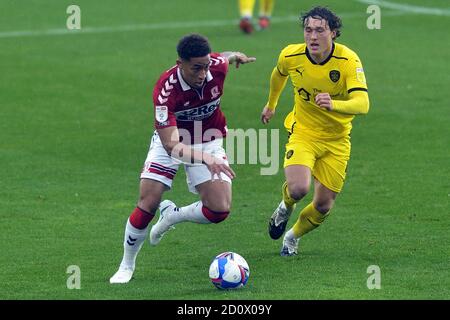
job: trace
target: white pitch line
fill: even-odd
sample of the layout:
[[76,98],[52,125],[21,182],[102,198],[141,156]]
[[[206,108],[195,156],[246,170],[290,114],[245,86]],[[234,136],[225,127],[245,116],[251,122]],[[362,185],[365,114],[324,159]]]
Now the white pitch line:
[[177,29],[181,28],[200,27],[205,26],[207,27],[222,26],[231,24],[231,20],[217,20],[215,21],[211,21],[179,22],[172,22],[148,24],[129,25],[125,25],[105,27],[82,27],[81,30],[69,30],[66,28],[55,29],[35,30],[10,31],[0,32],[0,38],[17,37],[43,36],[58,35],[92,34],[93,33],[109,33],[127,31],[150,30]]
[[[240,21],[235,19],[233,20],[217,20],[203,21],[181,22],[170,22],[146,24],[112,26],[108,27],[82,27],[81,30],[68,30],[67,28],[35,30],[8,31],[0,32],[0,38],[9,38],[26,37],[45,36],[68,35],[91,34],[108,33],[134,31],[145,30],[156,30],[181,29],[203,27],[207,27],[228,26],[232,25],[236,26]],[[299,21],[299,16],[287,16],[285,17],[273,17],[271,22],[275,24],[287,22]],[[361,16],[366,13],[341,13],[340,17],[348,17]]]
[[380,0],[357,0],[358,2],[373,5],[378,5],[385,8],[397,10],[410,13],[421,14],[441,16],[450,16],[450,9],[444,9],[432,7],[426,7],[418,6],[407,4],[401,4],[388,1]]
[[[102,33],[108,33],[132,31],[147,30],[156,30],[179,29],[202,27],[213,27],[233,25],[237,25],[240,21],[236,20],[211,20],[209,21],[176,22],[153,23],[151,24],[123,25],[106,27],[82,27],[81,30],[69,30],[66,28],[55,29],[37,30],[8,31],[0,32],[0,38],[23,37],[43,36],[64,35],[89,34]],[[295,21],[299,18],[295,16],[288,16],[290,17],[278,18],[273,18],[271,22],[276,23],[290,21]]]
[[[81,30],[69,30],[66,28],[34,30],[4,31],[0,33],[0,38],[12,38],[27,37],[46,36],[69,35],[92,34],[138,31],[143,30],[156,30],[181,29],[203,27],[211,27],[237,25],[239,21],[237,20],[212,20],[208,21],[176,22],[169,22],[148,24],[126,25],[103,27],[82,27]],[[288,16],[284,17],[272,17],[272,23],[276,24],[288,22],[299,22],[299,16]],[[338,15],[342,18],[362,17],[366,15],[366,11],[360,13],[354,12],[341,13]],[[383,16],[395,16],[405,14],[405,11],[395,11],[393,12],[383,13]]]

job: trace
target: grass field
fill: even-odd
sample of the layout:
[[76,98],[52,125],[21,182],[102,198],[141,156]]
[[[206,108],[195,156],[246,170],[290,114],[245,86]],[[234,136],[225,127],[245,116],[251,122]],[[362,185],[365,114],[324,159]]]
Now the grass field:
[[[276,2],[273,25],[269,30],[245,36],[237,29],[237,1],[180,0],[76,1],[82,12],[82,32],[65,31],[68,5],[74,2],[64,0],[22,1],[2,0],[0,4],[0,210],[1,246],[0,299],[294,299],[450,299],[450,170],[449,155],[450,119],[447,93],[450,77],[450,67],[448,63],[450,8],[446,0],[427,1],[407,0],[409,7],[426,6],[439,9],[435,14],[382,7],[382,28],[370,31],[366,26],[368,4],[355,1],[322,1],[342,16],[344,27],[339,41],[355,50],[363,61],[369,88],[371,107],[369,115],[355,118],[352,136],[352,153],[345,187],[326,224],[302,239],[299,256],[288,258],[278,256],[282,240],[272,241],[267,234],[267,220],[279,201],[283,172],[270,176],[260,176],[260,165],[233,165],[238,177],[234,182],[232,215],[222,224],[208,226],[182,223],[155,248],[145,244],[138,258],[135,279],[126,286],[111,286],[107,280],[116,270],[121,259],[124,225],[137,200],[139,175],[153,129],[151,91],[160,73],[173,65],[176,59],[175,43],[186,33],[198,32],[208,36],[215,51],[238,50],[257,57],[257,62],[229,72],[222,104],[230,128],[264,128],[258,119],[267,97],[269,76],[281,49],[288,44],[304,41],[295,16],[318,2],[308,0]],[[227,292],[218,291],[209,283],[208,268],[213,256],[224,251],[235,251],[246,258],[251,268],[250,280],[243,290]],[[165,196],[180,205],[187,205],[197,199],[187,191],[184,172],[179,172],[172,191]],[[281,128],[284,116],[293,106],[292,92],[288,85],[280,100],[276,118],[270,123],[270,129]],[[81,271],[81,290],[69,290],[66,285],[69,265],[78,265]],[[369,265],[378,265],[381,271],[381,289],[369,290],[366,285]],[[285,135],[280,135],[280,155],[284,151]],[[299,206],[305,205],[311,198],[310,194]]]

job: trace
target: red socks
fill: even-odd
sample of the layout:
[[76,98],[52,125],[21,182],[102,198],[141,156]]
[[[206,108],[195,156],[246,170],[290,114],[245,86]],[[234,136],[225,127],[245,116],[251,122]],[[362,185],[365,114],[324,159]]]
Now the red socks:
[[153,218],[155,214],[152,214],[143,210],[138,207],[136,207],[130,216],[129,220],[132,226],[138,229],[145,229]]
[[202,212],[205,217],[211,222],[214,223],[218,223],[224,220],[228,217],[229,213],[230,212],[219,212],[213,211],[204,206],[202,206]]

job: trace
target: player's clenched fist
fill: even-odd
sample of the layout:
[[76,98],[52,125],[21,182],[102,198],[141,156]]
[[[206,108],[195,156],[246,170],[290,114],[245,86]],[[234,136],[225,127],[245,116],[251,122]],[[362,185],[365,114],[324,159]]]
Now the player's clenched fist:
[[315,101],[318,106],[322,108],[324,108],[330,111],[333,109],[331,95],[330,97],[329,93],[320,93],[315,97]]

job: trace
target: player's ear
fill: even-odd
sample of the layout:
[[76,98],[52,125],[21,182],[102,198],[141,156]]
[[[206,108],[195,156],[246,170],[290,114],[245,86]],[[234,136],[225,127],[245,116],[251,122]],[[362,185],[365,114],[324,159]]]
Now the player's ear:
[[331,32],[331,36],[334,41],[336,38],[336,30],[334,30]]
[[186,69],[187,68],[186,64],[186,60],[180,58],[176,60],[177,65],[182,71],[186,65]]

